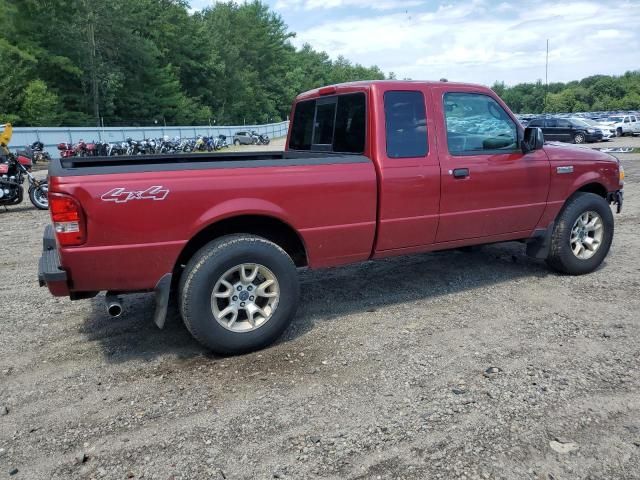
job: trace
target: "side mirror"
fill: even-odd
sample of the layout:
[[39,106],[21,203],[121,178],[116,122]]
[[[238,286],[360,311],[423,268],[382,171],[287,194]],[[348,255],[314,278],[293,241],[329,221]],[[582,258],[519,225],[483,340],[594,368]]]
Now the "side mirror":
[[541,128],[535,127],[526,127],[524,133],[524,137],[521,143],[521,147],[524,154],[528,153],[532,151],[542,149],[544,142],[544,136],[542,132]]

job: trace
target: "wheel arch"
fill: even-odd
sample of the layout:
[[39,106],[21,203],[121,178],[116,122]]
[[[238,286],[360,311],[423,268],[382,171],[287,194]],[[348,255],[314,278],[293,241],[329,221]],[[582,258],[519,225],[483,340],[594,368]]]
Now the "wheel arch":
[[592,193],[597,195],[606,199],[608,191],[606,187],[602,183],[596,182],[590,182],[581,186],[573,192],[569,198],[573,197],[576,193]]
[[292,259],[297,267],[308,266],[307,250],[302,238],[293,227],[279,218],[262,214],[243,214],[220,219],[204,227],[191,238],[182,250],[176,261],[173,272],[179,274],[181,269],[198,250],[211,241],[226,235],[237,234],[245,234],[256,235],[271,241],[281,247]]

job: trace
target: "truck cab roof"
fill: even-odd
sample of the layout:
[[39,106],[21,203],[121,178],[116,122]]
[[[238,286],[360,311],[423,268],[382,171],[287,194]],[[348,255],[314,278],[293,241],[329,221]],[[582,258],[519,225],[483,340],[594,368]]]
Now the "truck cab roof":
[[309,90],[300,94],[296,97],[296,101],[325,95],[358,90],[367,90],[372,86],[379,85],[389,89],[397,89],[401,90],[417,86],[440,86],[444,84],[462,89],[476,90],[479,89],[488,90],[488,87],[478,84],[458,82],[451,82],[442,80],[438,81],[428,80],[367,80],[365,81],[359,81],[340,83]]

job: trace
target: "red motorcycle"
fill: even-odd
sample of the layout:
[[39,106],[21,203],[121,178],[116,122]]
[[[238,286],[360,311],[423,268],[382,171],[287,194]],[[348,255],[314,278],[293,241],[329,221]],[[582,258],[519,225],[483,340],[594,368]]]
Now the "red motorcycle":
[[72,144],[64,142],[59,144],[58,143],[57,148],[60,152],[60,154],[61,158],[67,158],[75,156],[75,153]]
[[81,139],[78,143],[73,144],[66,142],[58,143],[57,148],[60,152],[61,158],[67,158],[77,156],[87,156],[87,144]]

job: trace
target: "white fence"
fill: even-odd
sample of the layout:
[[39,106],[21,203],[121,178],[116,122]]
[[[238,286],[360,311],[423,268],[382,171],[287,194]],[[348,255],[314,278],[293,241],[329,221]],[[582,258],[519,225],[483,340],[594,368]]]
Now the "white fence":
[[45,149],[54,157],[60,156],[56,145],[63,142],[73,143],[83,140],[87,142],[97,141],[106,142],[121,142],[129,137],[135,140],[165,137],[194,138],[200,136],[212,136],[225,135],[230,144],[236,132],[243,131],[255,131],[261,134],[267,134],[271,139],[286,136],[289,122],[285,121],[277,123],[260,125],[226,126],[197,126],[193,127],[181,126],[137,127],[14,127],[10,148],[14,150],[19,149],[36,141],[40,141],[45,145]]

